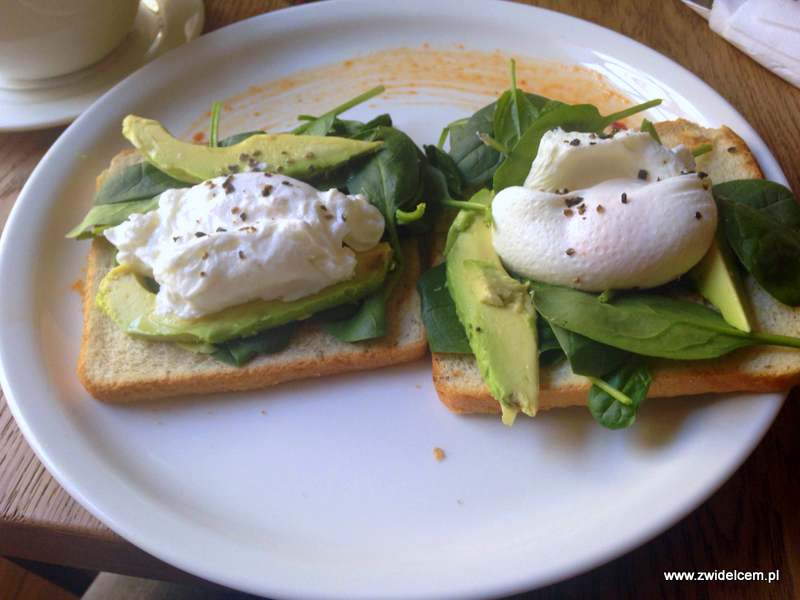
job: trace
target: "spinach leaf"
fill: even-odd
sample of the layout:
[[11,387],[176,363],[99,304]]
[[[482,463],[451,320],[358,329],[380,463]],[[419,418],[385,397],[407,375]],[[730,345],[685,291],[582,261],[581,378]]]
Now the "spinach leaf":
[[717,184],[711,188],[715,198],[724,198],[738,203],[742,203],[761,212],[769,218],[790,228],[800,230],[800,208],[791,190],[781,184],[771,181],[759,179],[746,179],[744,180],[735,180]]
[[595,380],[589,392],[588,405],[590,412],[597,422],[610,429],[619,429],[631,426],[635,421],[639,407],[647,395],[652,379],[647,365],[642,360],[632,360],[620,366],[602,380]]
[[465,186],[470,189],[483,186],[488,182],[503,159],[502,155],[482,142],[479,135],[484,134],[491,135],[493,131],[493,119],[496,103],[491,103],[478,111],[462,124],[457,126],[451,126],[450,133],[450,154],[458,169]]
[[[504,158],[500,153],[484,144],[480,138],[481,134],[492,136],[494,132],[494,118],[497,102],[492,102],[479,110],[467,119],[462,119],[448,125],[450,140],[450,155],[456,164],[461,175],[464,187],[470,190],[481,187],[490,181],[495,171]],[[552,102],[555,107],[562,104],[535,94],[525,93],[525,97],[538,112],[544,112]]]
[[522,184],[538,151],[539,144],[543,135],[549,130],[560,127],[568,131],[595,132],[599,133],[615,121],[630,116],[659,104],[662,100],[653,100],[603,117],[594,105],[561,105],[542,112],[539,116],[528,128],[496,171],[493,178],[493,188],[496,192],[508,187]]
[[469,117],[465,117],[451,122],[443,128],[440,134],[439,138],[437,142],[437,147],[443,150],[445,143],[450,135],[451,129],[464,125],[469,119]]
[[472,354],[464,327],[457,315],[454,303],[446,285],[446,266],[444,262],[426,271],[418,280],[417,288],[420,295],[422,307],[422,317],[425,327],[429,346],[432,352],[468,354]]
[[94,206],[88,213],[81,223],[67,233],[66,238],[85,239],[93,237],[101,233],[104,229],[118,225],[124,221],[132,214],[148,212],[158,207],[158,197],[149,199],[128,201]]
[[219,140],[217,146],[220,147],[228,147],[239,143],[255,135],[263,134],[266,132],[259,130],[253,130],[255,131],[250,131],[233,134],[221,140]]
[[540,115],[560,107],[569,106],[569,105],[563,102],[555,100],[547,100],[544,104],[540,106],[539,111]]
[[[421,185],[416,201],[416,205],[413,210],[406,211],[399,209],[395,211],[396,224],[404,226],[402,232],[416,235],[427,233],[431,231],[442,208],[452,203],[451,194],[446,176],[441,169],[430,163],[424,154],[418,153],[421,167]],[[448,160],[450,156],[444,155]]]
[[358,342],[382,337],[386,335],[386,295],[382,289],[367,297],[359,307],[355,314],[348,318],[329,322],[322,325],[323,330],[342,342]]
[[439,170],[444,177],[449,195],[454,198],[461,198],[463,193],[463,183],[461,173],[452,157],[448,154],[436,146],[430,145],[424,147],[426,157],[429,165]]
[[738,180],[715,185],[712,189],[720,211],[720,221],[730,245],[743,265],[767,292],[782,303],[794,306],[800,305],[800,210],[791,191],[777,183],[761,180]]
[[379,85],[334,108],[321,116],[308,120],[294,129],[291,133],[298,135],[310,135],[325,136],[329,134],[333,128],[338,115],[380,94],[385,90],[385,86]]
[[541,318],[536,320],[537,330],[537,336],[540,367],[545,367],[553,364],[565,356],[553,329],[545,319]]
[[449,199],[449,195],[445,178],[441,171],[426,162],[423,155],[421,159],[422,166],[421,175],[422,184],[419,193],[417,208],[422,204],[426,205],[422,217],[412,221],[398,222],[404,226],[403,231],[414,235],[427,233],[432,230],[441,209],[445,202]]
[[318,174],[314,177],[309,177],[307,182],[317,189],[322,191],[326,191],[330,189],[337,189],[347,194],[347,181],[358,163],[354,162],[329,171]]
[[510,153],[510,149],[505,145],[499,141],[488,134],[480,133],[479,138],[482,143],[496,151],[502,156],[506,156]]
[[354,313],[342,319],[330,321],[322,324],[322,329],[340,341],[353,343],[383,337],[387,334],[387,303],[399,279],[401,268],[400,266],[390,273],[381,288],[365,298]]
[[216,345],[216,350],[210,355],[220,361],[235,366],[242,366],[257,355],[277,353],[290,345],[291,338],[296,328],[296,322],[288,324],[266,330],[250,337],[233,340]]
[[[638,407],[647,395],[651,379],[646,365],[641,358],[626,351],[600,343],[581,335],[549,323],[548,329],[569,362],[571,370],[578,375],[586,376],[593,384],[589,392],[589,410],[597,421],[608,428],[615,429],[630,426],[635,420]],[[542,341],[543,327],[540,331],[540,345]],[[540,363],[543,361],[540,347]],[[544,318],[537,321],[548,323]]]
[[111,204],[152,198],[169,189],[189,187],[191,184],[177,180],[159,170],[150,163],[145,161],[124,168],[105,180],[95,195],[94,204],[99,205]]
[[361,302],[353,302],[349,303],[336,305],[313,314],[311,320],[317,323],[322,324],[333,321],[337,321],[351,318],[357,313],[361,305]]
[[363,135],[367,132],[380,126],[389,127],[393,125],[390,114],[381,114],[365,123],[353,120],[345,120],[335,119],[333,127],[330,133],[337,136],[349,138],[356,138]]
[[538,113],[522,92],[516,89],[505,91],[498,100],[493,121],[493,138],[508,148],[512,148],[537,116]]
[[579,334],[601,343],[640,355],[682,360],[693,360],[719,357],[741,347],[757,345],[774,345],[800,348],[800,339],[766,333],[744,332],[730,325],[715,311],[697,303],[651,294],[628,294],[610,303],[601,303],[595,295],[568,288],[554,286],[538,282],[531,282],[536,308],[551,324]]
[[381,149],[353,172],[347,180],[347,188],[351,194],[362,193],[383,214],[389,239],[399,262],[402,256],[395,217],[397,209],[413,208],[422,190],[422,164],[419,151],[413,141],[404,133],[392,127],[379,126],[368,132],[361,139],[384,141]]
[[549,324],[560,347],[570,364],[571,370],[578,375],[597,377],[603,377],[632,359],[630,353],[620,349],[597,342],[579,334],[567,330],[555,325]]
[[516,87],[516,66],[513,58],[510,62],[511,78],[511,88],[501,95],[497,102],[493,118],[493,126],[492,137],[505,147],[512,148],[531,124],[538,116],[539,111],[525,94]]
[[[364,139],[370,136],[377,128],[382,126],[391,128],[392,122],[390,115],[382,114],[367,122],[336,119],[329,135],[355,139]],[[358,159],[332,171],[326,172],[308,181],[321,190],[335,188],[347,193],[347,182],[354,171],[358,170],[360,166],[364,165],[364,159]]]

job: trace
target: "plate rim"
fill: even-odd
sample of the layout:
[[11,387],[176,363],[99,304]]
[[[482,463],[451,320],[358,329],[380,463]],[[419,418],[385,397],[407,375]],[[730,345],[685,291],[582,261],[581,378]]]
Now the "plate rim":
[[[5,358],[9,344],[5,330],[0,329],[0,379],[9,409],[26,441],[54,479],[83,507],[116,533],[147,552],[183,570],[222,584],[255,593],[268,594],[277,597],[342,597],[319,590],[289,590],[270,585],[253,588],[226,577],[224,573],[211,574],[206,570],[145,539],[127,525],[112,518],[90,498],[83,493],[75,480],[64,474],[66,468],[60,459],[49,455],[42,446],[33,426],[25,417],[24,401],[20,402],[10,384]],[[668,511],[669,516],[638,530],[638,534],[621,541],[605,544],[605,549],[544,579],[531,576],[518,578],[512,582],[496,581],[493,586],[478,588],[461,596],[466,598],[511,594],[549,585],[586,572],[621,556],[646,543],[682,519],[717,491],[747,459],[766,434],[785,401],[785,393],[778,402],[779,394],[754,394],[775,399],[773,406],[764,408],[762,425],[755,431],[750,442],[739,447],[733,454],[726,468],[719,469],[706,488]],[[548,13],[551,18],[563,19],[589,26],[635,47],[655,59],[669,63],[670,67],[698,83],[719,102],[724,104],[747,124],[749,137],[759,143],[767,161],[782,181],[786,180],[779,164],[761,137],[738,111],[728,101],[696,75],[670,58],[627,36],[597,24],[556,11],[505,0],[501,4],[525,11]],[[121,80],[101,96],[59,136],[30,175],[13,206],[0,239],[0,274],[8,271],[10,234],[21,213],[21,205],[53,155],[58,153],[68,133],[83,126],[97,105],[103,103],[129,81],[163,62],[161,56]],[[188,57],[199,43],[211,44],[219,37],[233,35],[237,29],[245,29],[260,21],[275,19],[277,15],[313,13],[338,10],[339,6],[359,4],[364,0],[331,0],[325,3],[293,6],[251,17],[219,29],[171,51],[165,56],[183,53]],[[499,3],[488,0],[466,0],[471,5],[488,8]],[[463,6],[464,1],[446,0],[440,6]],[[8,301],[0,294],[0,308],[8,307]],[[379,0],[389,7],[393,4],[391,0]],[[415,4],[424,5],[422,1],[414,0]]]

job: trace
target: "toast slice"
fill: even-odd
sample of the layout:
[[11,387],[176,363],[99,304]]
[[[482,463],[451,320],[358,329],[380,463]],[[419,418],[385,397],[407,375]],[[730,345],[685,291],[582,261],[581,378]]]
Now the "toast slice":
[[[760,347],[739,350],[719,359],[700,361],[676,361],[654,360],[652,364],[653,381],[648,397],[667,397],[739,391],[783,391],[800,382],[800,351],[781,348]],[[682,143],[690,147],[711,143],[713,150],[697,159],[697,170],[706,172],[714,182],[745,178],[764,178],[760,168],[745,142],[729,128],[706,129],[684,119],[655,124],[663,144],[672,147]],[[482,379],[473,356],[433,353],[433,381],[441,401],[451,410],[458,413],[499,413],[500,409]],[[566,362],[541,370],[540,410],[586,404],[589,385],[584,377],[574,375]],[[783,305],[770,297],[749,275],[744,282],[754,309],[754,324],[757,329],[800,337],[800,310]]]
[[[280,352],[257,357],[243,367],[228,366],[207,355],[195,354],[173,344],[138,339],[123,332],[94,302],[100,281],[114,265],[116,250],[104,239],[94,239],[88,257],[86,278],[83,288],[83,307],[84,325],[77,371],[81,383],[94,397],[107,402],[120,403],[182,395],[256,389],[294,380],[376,368],[415,360],[425,356],[427,348],[420,310],[420,303],[415,286],[421,269],[416,240],[404,244],[405,266],[403,275],[391,297],[387,316],[389,333],[382,339],[355,343],[340,342],[311,323],[302,324],[295,333],[288,348]],[[98,179],[98,187],[112,171],[141,160],[137,152],[129,151],[117,156]]]

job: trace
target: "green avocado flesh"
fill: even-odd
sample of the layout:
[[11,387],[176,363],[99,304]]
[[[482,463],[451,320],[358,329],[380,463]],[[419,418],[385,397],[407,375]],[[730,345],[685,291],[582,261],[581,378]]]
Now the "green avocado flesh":
[[740,330],[748,332],[752,331],[751,320],[752,311],[747,294],[744,292],[741,278],[735,264],[733,255],[725,238],[721,235],[717,235],[709,250],[701,261],[690,271],[690,275],[700,293],[719,310],[726,322]]
[[[526,286],[508,275],[493,248],[491,227],[482,217],[471,211],[462,210],[451,227],[446,258],[447,284],[455,305],[458,316],[465,328],[470,346],[476,357],[479,370],[492,395],[501,405],[504,423],[512,424],[519,410],[530,416],[535,415],[538,407],[539,371],[536,329],[536,314]],[[493,194],[487,190],[481,190],[471,201],[489,205]]]
[[99,307],[127,333],[154,340],[165,341],[214,344],[253,335],[263,330],[306,318],[322,310],[357,300],[380,288],[387,275],[393,252],[387,243],[381,243],[366,252],[356,253],[357,264],[352,278],[328,287],[312,295],[292,301],[270,300],[258,300],[224,309],[218,312],[195,319],[184,319],[167,315],[159,315],[154,312],[156,295],[145,288],[139,277],[126,266],[117,266],[108,273],[100,283],[96,300]]
[[197,183],[219,176],[249,170],[276,172],[295,178],[306,179],[337,167],[357,157],[374,152],[381,146],[381,142],[369,142],[330,136],[304,136],[289,134],[256,134],[237,144],[226,147],[214,147],[186,142],[174,137],[157,121],[128,114],[123,121],[123,135],[158,169],[179,180],[191,183]]

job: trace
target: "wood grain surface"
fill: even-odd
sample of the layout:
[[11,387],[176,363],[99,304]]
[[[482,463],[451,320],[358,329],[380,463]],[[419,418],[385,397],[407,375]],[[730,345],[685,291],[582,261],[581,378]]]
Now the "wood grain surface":
[[[747,462],[712,498],[662,535],[624,556],[583,575],[525,596],[539,598],[727,598],[768,599],[800,598],[800,439],[800,394],[794,390],[772,428]],[[800,91],[778,78],[710,32],[705,22],[676,0],[655,1],[553,0],[528,2],[577,16],[623,33],[668,56],[701,77],[735,106],[763,137],[779,161],[795,192],[800,190]],[[0,394],[0,554],[85,568],[184,581],[192,578],[142,552],[108,530],[73,501],[48,474],[25,443]],[[0,228],[29,173],[63,129],[57,128],[39,132],[0,134]],[[780,570],[780,580],[773,584],[748,582],[667,583],[662,575],[665,570],[719,570]],[[299,3],[276,0],[207,0],[206,31],[253,15]]]

